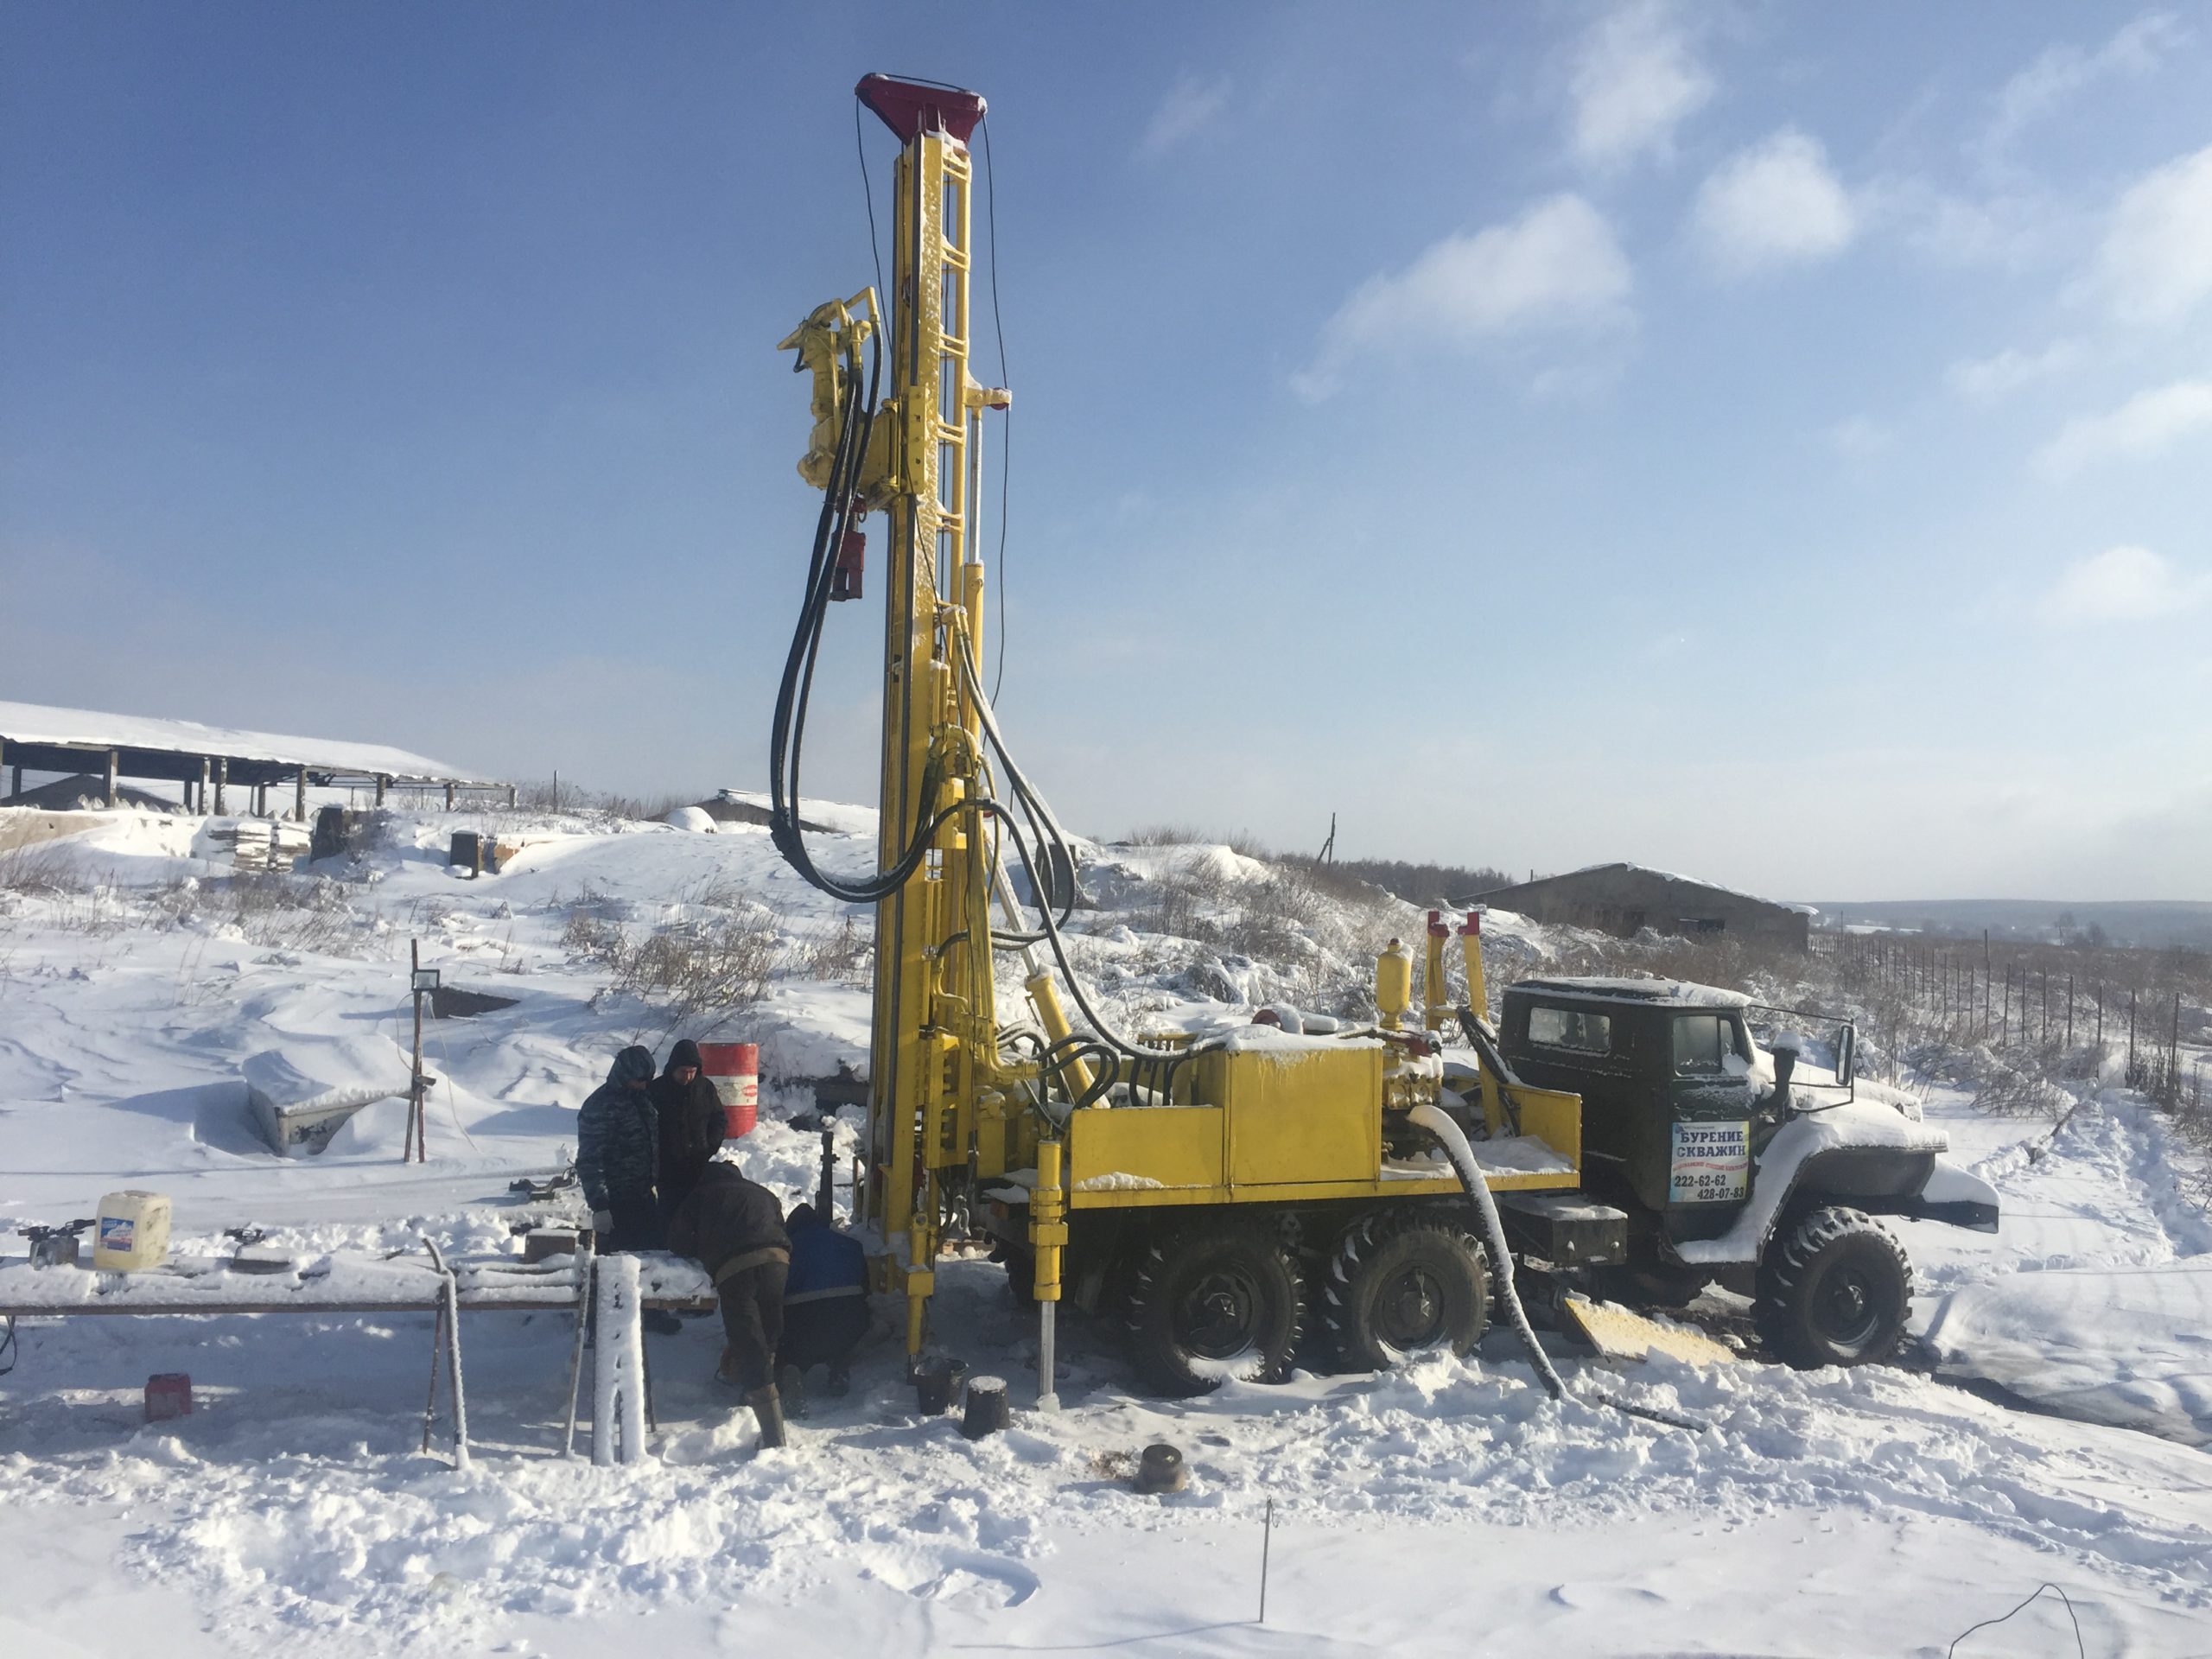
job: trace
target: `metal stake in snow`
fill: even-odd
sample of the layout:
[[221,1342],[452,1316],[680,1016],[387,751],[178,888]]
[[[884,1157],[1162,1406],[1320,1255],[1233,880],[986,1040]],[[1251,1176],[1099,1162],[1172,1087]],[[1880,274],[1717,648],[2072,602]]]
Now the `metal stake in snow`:
[[585,1353],[588,1323],[592,1315],[592,1289],[594,1276],[595,1234],[588,1230],[579,1236],[577,1255],[578,1295],[569,1384],[568,1407],[563,1456],[573,1457],[582,1361]]
[[638,1260],[628,1254],[594,1257],[593,1263],[596,1288],[593,1463],[599,1467],[643,1461],[646,1452],[641,1311],[642,1295]]
[[1257,1622],[1265,1624],[1267,1592],[1271,1542],[1273,1502],[1271,1497],[1266,1501],[1263,1521],[1263,1544],[1258,1616]]
[[[434,1240],[425,1240],[425,1246],[442,1281],[441,1301],[434,1343],[442,1339],[452,1376],[454,1408],[454,1452],[455,1470],[465,1471],[471,1466],[459,1332],[457,1278]],[[437,1370],[435,1347],[432,1381],[432,1407],[434,1410]],[[429,1413],[426,1411],[425,1427],[426,1444],[429,1425]]]
[[409,1122],[403,1145],[403,1163],[410,1160],[427,1162],[426,1140],[427,1091],[429,1081],[423,1068],[423,1007],[425,995],[439,988],[440,970],[422,969],[419,957],[419,941],[410,940],[410,990],[413,1006],[412,1071],[410,1079]]

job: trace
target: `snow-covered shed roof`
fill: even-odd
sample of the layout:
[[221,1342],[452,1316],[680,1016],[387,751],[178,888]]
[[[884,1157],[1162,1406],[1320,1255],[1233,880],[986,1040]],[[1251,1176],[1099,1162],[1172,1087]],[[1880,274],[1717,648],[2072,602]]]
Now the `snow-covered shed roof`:
[[1472,895],[1473,901],[1479,902],[1503,894],[1543,887],[1548,884],[1614,873],[1639,875],[1738,899],[1753,903],[1801,911],[1808,914],[1818,913],[1814,906],[1789,905],[1678,873],[1618,861],[1584,866],[1569,871],[1533,878]]
[[386,777],[397,781],[468,784],[486,782],[448,764],[394,747],[343,741],[292,736],[217,727],[186,720],[124,715],[0,701],[0,762],[41,771],[103,771],[106,752],[118,751],[123,775],[184,779],[199,778],[201,759],[227,760],[231,781],[247,784],[286,780],[302,769],[324,781],[334,777]]

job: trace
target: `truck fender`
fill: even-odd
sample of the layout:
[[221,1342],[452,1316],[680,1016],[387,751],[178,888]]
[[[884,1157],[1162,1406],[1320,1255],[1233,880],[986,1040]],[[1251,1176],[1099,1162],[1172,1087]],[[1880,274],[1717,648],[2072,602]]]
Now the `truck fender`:
[[1910,1214],[1948,1141],[1940,1130],[1929,1130],[1886,1107],[1845,1107],[1802,1115],[1784,1124],[1758,1157],[1751,1198],[1727,1231],[1712,1239],[1675,1241],[1674,1250],[1682,1262],[1692,1267],[1746,1265],[1759,1262],[1772,1235],[1802,1192],[1827,1192],[1860,1209]]
[[1996,1233],[1999,1226],[1999,1198],[1994,1185],[1942,1155],[1935,1157],[1928,1179],[1904,1213],[1916,1218],[1935,1220],[1973,1230]]

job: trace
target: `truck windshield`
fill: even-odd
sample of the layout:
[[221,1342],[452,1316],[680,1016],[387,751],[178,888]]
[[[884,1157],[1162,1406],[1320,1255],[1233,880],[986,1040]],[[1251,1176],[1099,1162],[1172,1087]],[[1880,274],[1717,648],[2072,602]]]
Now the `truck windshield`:
[[1540,1007],[1530,1009],[1528,1038],[1532,1044],[1601,1055],[1611,1052],[1611,1020],[1609,1015],[1592,1012],[1557,1007]]

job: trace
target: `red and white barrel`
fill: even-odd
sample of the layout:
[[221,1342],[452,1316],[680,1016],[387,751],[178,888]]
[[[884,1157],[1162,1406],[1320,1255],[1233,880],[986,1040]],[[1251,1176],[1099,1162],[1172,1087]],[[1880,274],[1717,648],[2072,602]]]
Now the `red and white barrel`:
[[759,1048],[755,1043],[702,1042],[698,1044],[703,1073],[713,1084],[725,1110],[727,1135],[734,1138],[751,1133],[757,1122],[759,1092]]

